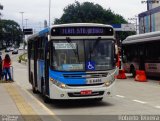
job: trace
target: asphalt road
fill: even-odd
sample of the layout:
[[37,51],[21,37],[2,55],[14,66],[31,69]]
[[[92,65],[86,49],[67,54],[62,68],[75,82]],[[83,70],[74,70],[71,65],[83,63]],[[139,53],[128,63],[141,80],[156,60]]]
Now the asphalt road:
[[53,100],[51,104],[46,104],[44,103],[40,94],[33,94],[31,88],[31,86],[28,81],[28,77],[27,64],[23,63],[21,63],[21,64],[17,62],[17,56],[19,55],[10,55],[12,56],[14,71],[14,78],[19,86],[21,88],[26,91],[37,100],[40,101],[47,110],[51,112],[62,120],[72,121],[73,120],[77,120],[75,121],[87,119],[88,120],[98,120],[100,117],[101,119],[100,121],[107,118],[112,118],[113,121],[115,117],[118,120],[122,120],[117,116],[113,117],[109,117],[109,115],[160,115],[160,85],[159,81],[150,79],[148,79],[148,82],[138,82],[134,81],[134,79],[128,75],[127,74],[127,79],[120,80],[116,80],[115,88],[115,92],[113,96],[104,98],[102,102],[95,102],[91,100],[85,100],[87,101],[82,100],[64,101],[54,101]]

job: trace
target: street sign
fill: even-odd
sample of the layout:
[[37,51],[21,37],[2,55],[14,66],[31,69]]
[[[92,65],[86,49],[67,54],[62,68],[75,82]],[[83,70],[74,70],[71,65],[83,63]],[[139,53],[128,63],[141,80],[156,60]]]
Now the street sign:
[[122,31],[136,31],[135,26],[134,24],[121,24]]
[[134,24],[114,24],[112,25],[115,31],[136,31],[135,26]]
[[33,29],[31,28],[27,28],[29,29],[23,29],[24,36],[25,35],[33,34]]

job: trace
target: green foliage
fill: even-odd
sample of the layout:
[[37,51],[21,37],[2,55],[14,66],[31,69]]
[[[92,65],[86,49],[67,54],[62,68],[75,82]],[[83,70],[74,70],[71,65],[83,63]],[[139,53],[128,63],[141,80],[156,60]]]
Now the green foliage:
[[98,4],[95,4],[91,2],[85,2],[81,4],[77,1],[75,3],[68,5],[65,9],[64,7],[64,12],[60,19],[56,18],[55,20],[55,24],[72,23],[97,23],[110,24],[114,24],[127,23],[127,21],[120,15],[116,14],[109,9],[108,10],[101,8],[103,7]]
[[0,4],[0,10],[3,10],[3,5]]
[[27,53],[23,53],[25,54],[20,55],[18,59],[18,63],[19,61],[21,64],[22,60],[23,62],[27,62]]
[[[127,22],[121,15],[117,14],[114,13],[110,8],[106,10],[107,9],[101,8],[103,7],[98,4],[95,4],[91,2],[85,2],[81,4],[77,1],[75,3],[68,5],[65,9],[64,7],[64,12],[60,19],[56,18],[54,22],[54,24],[58,24],[73,23],[94,23],[111,24],[126,24]],[[117,35],[118,39],[121,40],[125,39],[128,35],[133,34],[135,34],[132,32],[118,32]]]
[[19,25],[15,21],[11,20],[0,20],[0,43],[1,45],[5,42],[8,47],[10,42],[11,44],[12,42],[12,44],[16,42],[16,43],[20,43],[20,42],[22,39],[22,32]]

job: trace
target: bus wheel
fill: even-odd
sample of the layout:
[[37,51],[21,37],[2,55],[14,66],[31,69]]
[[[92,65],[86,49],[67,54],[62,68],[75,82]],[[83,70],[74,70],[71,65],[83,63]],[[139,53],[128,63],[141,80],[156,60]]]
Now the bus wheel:
[[46,103],[50,103],[51,102],[50,98],[46,96],[46,90],[45,92],[44,82],[42,78],[41,83],[41,91],[44,103],[45,102]]
[[31,72],[31,76],[30,81],[32,85],[32,92],[35,94],[39,93],[38,92],[35,87],[33,83],[33,74]]
[[136,73],[135,69],[132,65],[131,68],[130,72],[131,72],[133,77],[135,77]]
[[43,101],[48,104],[49,103],[51,102],[50,98],[46,96],[45,92],[42,93]]
[[48,104],[51,102],[50,98],[44,95],[43,96],[43,101]]
[[39,93],[38,92],[34,86],[32,84],[32,92],[35,94]]

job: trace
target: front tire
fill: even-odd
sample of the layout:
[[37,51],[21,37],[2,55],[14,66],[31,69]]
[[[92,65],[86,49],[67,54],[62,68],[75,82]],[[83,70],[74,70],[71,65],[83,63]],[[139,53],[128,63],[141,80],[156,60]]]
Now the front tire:
[[32,92],[35,94],[39,93],[38,92],[36,89],[36,88],[33,83],[33,74],[31,72],[31,76],[30,81],[32,85]]
[[38,92],[34,86],[32,84],[32,92],[35,94],[39,93]]
[[43,79],[41,79],[41,90],[42,96],[44,103],[50,103],[51,101],[51,99],[50,98],[46,96],[46,93]]

